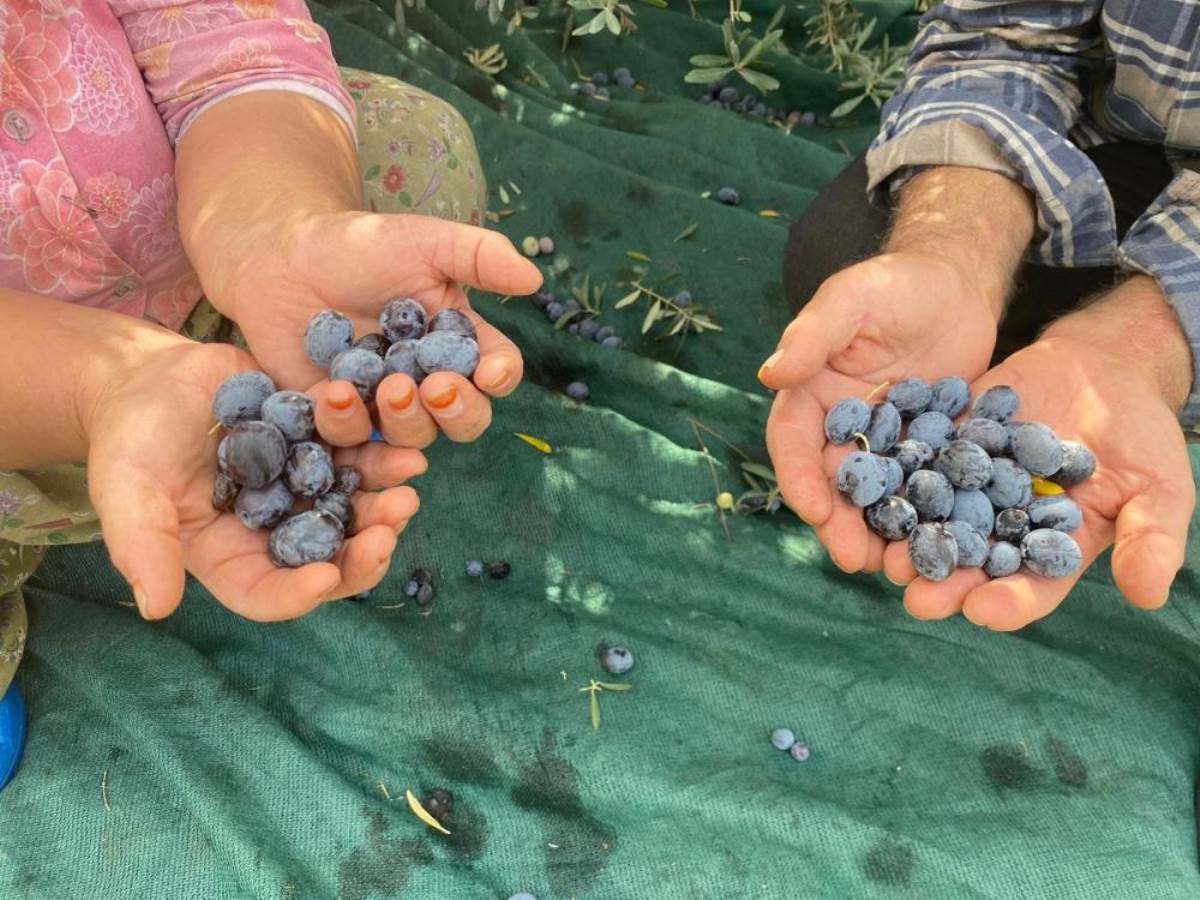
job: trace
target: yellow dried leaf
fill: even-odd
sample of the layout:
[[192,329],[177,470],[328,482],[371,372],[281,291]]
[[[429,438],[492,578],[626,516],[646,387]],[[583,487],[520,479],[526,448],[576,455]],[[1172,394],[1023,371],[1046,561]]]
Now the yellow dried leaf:
[[630,258],[636,260],[649,263],[651,259],[649,256],[642,252],[630,250],[631,251],[626,251],[626,255]]
[[552,446],[544,440],[524,433],[514,433],[517,437],[531,446],[543,453],[548,454],[553,452]]
[[411,810],[421,821],[429,827],[449,837],[451,833],[444,827],[427,811],[416,797],[411,790],[406,790],[406,799]]
[[1053,482],[1036,477],[1033,477],[1032,481],[1033,485],[1033,492],[1040,496],[1054,496],[1064,493],[1064,488]]
[[778,211],[771,209],[764,209],[758,212],[759,217],[770,218],[780,218],[783,214]]

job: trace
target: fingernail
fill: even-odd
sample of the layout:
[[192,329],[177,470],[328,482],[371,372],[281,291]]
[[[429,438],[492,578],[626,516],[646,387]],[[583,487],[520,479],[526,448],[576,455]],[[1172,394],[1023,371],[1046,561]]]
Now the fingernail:
[[439,410],[445,410],[455,403],[458,398],[458,393],[456,387],[451,386],[428,399],[428,405]]
[[414,389],[408,389],[404,395],[389,399],[388,404],[389,408],[396,412],[400,412],[409,408],[415,395]]
[[973,624],[977,626],[983,627],[983,623],[975,618],[971,613],[969,608],[965,605],[963,606],[962,613],[963,617]]
[[501,372],[499,376],[489,383],[488,388],[490,390],[498,390],[506,385],[511,375],[506,367]]
[[898,587],[905,587],[904,583],[897,581],[893,579],[884,571],[884,576],[887,581],[894,585]]
[[348,394],[340,396],[334,395],[328,398],[330,407],[342,411],[349,409],[353,403],[353,397]]
[[763,373],[772,368],[779,362],[783,355],[783,350],[777,350],[763,362],[759,370],[760,377]]
[[135,577],[131,582],[131,586],[135,603],[141,616],[145,619],[149,619],[148,608],[148,598],[145,593],[142,584],[139,579]]
[[836,557],[832,554],[830,554],[830,558],[836,567],[844,573],[851,574],[851,570],[843,566]]

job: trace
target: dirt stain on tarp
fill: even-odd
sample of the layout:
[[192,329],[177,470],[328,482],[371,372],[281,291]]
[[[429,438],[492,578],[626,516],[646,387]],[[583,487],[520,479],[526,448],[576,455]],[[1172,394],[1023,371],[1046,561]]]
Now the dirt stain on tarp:
[[380,812],[364,809],[368,824],[367,841],[343,860],[339,868],[338,900],[363,900],[374,895],[392,895],[407,883],[413,865],[429,865],[435,859],[430,845],[423,839],[387,837],[388,827],[387,818]]
[[629,201],[642,206],[648,206],[653,204],[657,200],[657,196],[655,192],[641,180],[632,180],[627,187],[625,195]]
[[467,783],[493,787],[501,782],[501,773],[492,756],[476,742],[465,742],[457,735],[444,734],[423,741],[423,748],[429,763],[451,783]]
[[861,859],[861,870],[867,879],[876,884],[894,887],[907,887],[911,880],[916,861],[915,854],[911,847],[891,837],[886,837],[877,842]]
[[1039,771],[1030,764],[1028,751],[1023,746],[1014,744],[997,744],[987,748],[980,754],[980,761],[985,774],[992,787],[1003,790],[1029,791],[1036,787],[1040,779]]
[[578,772],[569,762],[555,755],[555,741],[553,735],[547,731],[533,764],[522,769],[520,782],[511,794],[516,805],[539,815],[542,819],[544,843],[543,852],[546,871],[554,896],[570,897],[587,893],[595,886],[617,844],[617,834],[613,828],[589,814],[581,803]]
[[465,806],[460,798],[455,803],[453,813],[444,819],[443,824],[451,831],[451,835],[441,837],[441,841],[449,847],[460,862],[471,863],[480,857],[486,848],[489,830],[487,820],[480,812]]
[[1047,753],[1050,758],[1056,776],[1059,782],[1066,787],[1084,789],[1088,783],[1089,773],[1086,761],[1059,738],[1052,737],[1047,740],[1045,747]]
[[590,237],[591,227],[591,213],[586,203],[579,199],[575,199],[567,202],[559,208],[559,217],[560,226],[575,243],[586,243]]

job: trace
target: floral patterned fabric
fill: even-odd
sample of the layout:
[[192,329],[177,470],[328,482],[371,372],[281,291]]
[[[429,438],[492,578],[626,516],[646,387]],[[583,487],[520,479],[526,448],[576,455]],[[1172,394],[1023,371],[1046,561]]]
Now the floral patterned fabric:
[[[358,131],[360,167],[364,175],[364,192],[369,208],[386,213],[419,213],[476,225],[481,221],[486,203],[486,187],[473,137],[462,115],[440,99],[396,80],[353,69],[340,71],[346,88],[357,104],[359,119],[368,123]],[[8,687],[27,639],[25,611],[19,588],[37,566],[46,545],[100,540],[100,529],[87,496],[86,471],[81,463],[25,472],[0,472],[0,695]],[[244,344],[236,327],[201,298],[178,329],[192,339]],[[128,188],[115,176],[91,181],[89,205],[98,211],[97,222],[103,215],[126,223],[131,215]],[[135,227],[146,227],[145,241],[161,240],[162,231],[154,231],[147,220],[137,220]],[[166,189],[161,182],[141,189],[161,198]],[[162,214],[174,222],[173,194]]]
[[109,0],[11,0],[0,4],[0,285],[149,318],[177,330],[200,298],[200,284],[182,250],[175,221],[174,144],[199,114],[222,99],[256,89],[299,91],[335,109],[353,130],[353,105],[340,80],[325,33],[311,21],[303,0]]
[[485,187],[472,134],[460,114],[442,100],[400,81],[343,68],[346,86],[358,105],[360,159],[364,160],[364,193],[367,206],[372,210],[420,213],[480,226],[486,202]]

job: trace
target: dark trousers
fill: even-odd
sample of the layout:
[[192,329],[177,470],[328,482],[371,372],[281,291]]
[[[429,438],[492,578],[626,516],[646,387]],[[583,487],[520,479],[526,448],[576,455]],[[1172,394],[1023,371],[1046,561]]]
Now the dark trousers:
[[[784,284],[789,302],[796,312],[805,305],[826,278],[845,267],[879,252],[888,227],[890,212],[868,202],[865,192],[867,176],[864,156],[857,158],[827,187],[791,227],[783,268]],[[1033,341],[1044,326],[1075,307],[1083,299],[1113,284],[1118,274],[1114,268],[1057,268],[1026,264],[1019,274],[1015,292],[1002,324],[993,363]],[[1119,141],[1086,151],[1104,177],[1114,201],[1119,237],[1123,235],[1174,177],[1161,146]]]

